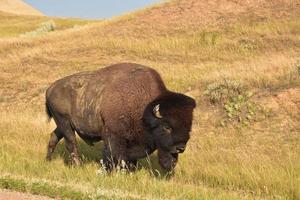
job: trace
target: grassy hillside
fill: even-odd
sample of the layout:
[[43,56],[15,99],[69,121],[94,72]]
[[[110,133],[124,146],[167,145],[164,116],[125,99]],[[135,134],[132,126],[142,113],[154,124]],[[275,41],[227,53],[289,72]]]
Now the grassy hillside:
[[39,16],[21,15],[17,15],[5,12],[0,12],[0,39],[5,38],[18,37],[23,34],[34,31],[40,27],[42,23],[47,23],[51,22],[55,24],[55,30],[64,30],[70,28],[81,26],[90,23],[96,22],[96,20],[92,21],[91,20],[75,19],[59,18],[49,17]]
[[0,11],[2,11],[15,14],[22,15],[40,16],[43,16],[43,14],[39,11],[28,4],[21,0],[0,0]]
[[[300,199],[300,103],[300,5],[298,1],[287,0],[283,1],[257,0],[250,1],[212,0],[208,2],[192,0],[174,0],[107,21],[33,37],[10,37],[8,33],[5,38],[0,39],[0,108],[1,112],[0,127],[2,131],[0,135],[0,187],[65,198],[148,199]],[[141,169],[133,174],[115,173],[111,175],[96,174],[99,167],[97,162],[101,156],[101,144],[93,148],[86,145],[79,139],[79,149],[85,162],[83,168],[73,168],[67,164],[68,156],[62,142],[58,147],[55,160],[50,163],[44,161],[47,143],[55,124],[46,124],[44,109],[44,94],[47,87],[57,79],[76,72],[96,69],[113,63],[126,61],[139,63],[151,66],[159,71],[169,88],[195,97],[198,104],[196,111],[191,140],[185,153],[181,156],[174,177],[164,177],[162,171],[156,172],[157,164],[155,155],[140,162]],[[38,18],[32,18],[34,24],[40,23]],[[22,22],[26,18],[17,18]]]

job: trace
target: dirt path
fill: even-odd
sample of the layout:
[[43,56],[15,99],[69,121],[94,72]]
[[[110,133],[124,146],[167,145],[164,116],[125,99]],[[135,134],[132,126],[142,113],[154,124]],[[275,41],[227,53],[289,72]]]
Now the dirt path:
[[0,200],[54,200],[51,198],[42,196],[34,195],[27,193],[23,193],[17,192],[6,190],[0,190]]

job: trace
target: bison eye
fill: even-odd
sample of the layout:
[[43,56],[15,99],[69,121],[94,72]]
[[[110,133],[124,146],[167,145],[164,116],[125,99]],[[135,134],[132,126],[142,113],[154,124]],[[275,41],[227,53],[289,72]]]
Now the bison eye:
[[163,126],[163,129],[166,133],[171,134],[172,130],[172,128],[168,126]]

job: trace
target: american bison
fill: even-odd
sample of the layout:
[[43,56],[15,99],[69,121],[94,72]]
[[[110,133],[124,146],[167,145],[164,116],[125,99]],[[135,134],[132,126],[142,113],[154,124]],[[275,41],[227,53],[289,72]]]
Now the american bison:
[[196,105],[195,100],[185,95],[169,91],[164,84],[159,74],[155,70],[145,66],[129,63],[122,63],[109,66],[95,71],[78,73],[61,79],[53,83],[46,91],[46,109],[49,119],[54,118],[57,128],[51,133],[51,137],[48,145],[47,160],[50,160],[56,145],[64,137],[67,150],[70,152],[72,164],[79,165],[81,162],[77,148],[75,132],[87,143],[91,145],[96,142],[103,140],[104,144],[103,157],[103,161],[106,167],[110,169],[122,160],[129,164],[136,164],[137,159],[145,157],[158,149],[159,164],[166,170],[173,170],[178,160],[178,154],[184,152],[187,143],[190,137],[193,115],[193,110]]

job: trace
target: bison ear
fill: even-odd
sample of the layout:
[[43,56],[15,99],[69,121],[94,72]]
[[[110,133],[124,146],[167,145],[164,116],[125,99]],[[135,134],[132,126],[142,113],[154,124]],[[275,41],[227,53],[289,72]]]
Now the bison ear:
[[160,104],[156,104],[158,105],[154,106],[153,110],[153,114],[156,116],[154,117],[161,118],[159,119],[163,118],[161,114],[160,113]]

